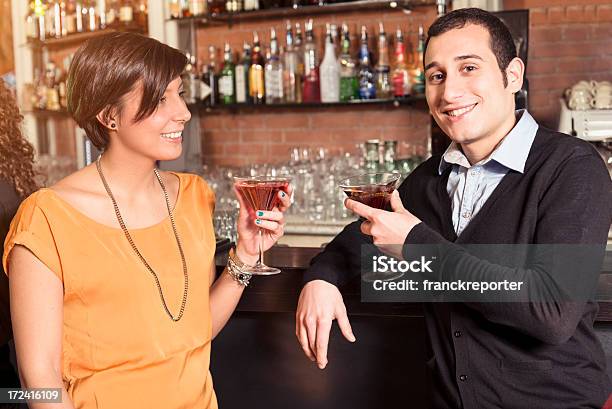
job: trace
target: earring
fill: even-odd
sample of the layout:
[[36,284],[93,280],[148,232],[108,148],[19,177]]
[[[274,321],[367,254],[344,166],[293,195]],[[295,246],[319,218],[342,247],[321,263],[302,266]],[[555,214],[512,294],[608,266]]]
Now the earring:
[[115,123],[111,123],[110,127],[111,125],[111,128],[115,129],[116,128],[116,124]]

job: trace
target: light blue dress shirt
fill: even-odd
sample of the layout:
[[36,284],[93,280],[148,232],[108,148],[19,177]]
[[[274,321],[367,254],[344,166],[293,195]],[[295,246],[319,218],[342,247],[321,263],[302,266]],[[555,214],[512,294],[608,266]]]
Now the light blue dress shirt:
[[443,155],[438,168],[441,175],[448,166],[452,166],[447,185],[447,191],[451,199],[452,207],[452,221],[456,234],[460,235],[465,228],[482,207],[505,175],[511,170],[523,173],[527,158],[538,128],[538,124],[526,110],[520,110],[515,112],[518,120],[514,127],[488,157],[475,164],[471,165],[457,143],[452,142]]

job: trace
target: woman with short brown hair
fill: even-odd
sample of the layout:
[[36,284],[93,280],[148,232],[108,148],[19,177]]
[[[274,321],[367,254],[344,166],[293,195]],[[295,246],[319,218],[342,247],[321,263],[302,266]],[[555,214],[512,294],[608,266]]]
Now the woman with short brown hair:
[[158,171],[155,166],[158,160],[174,160],[181,154],[182,130],[191,116],[183,100],[180,75],[188,61],[180,52],[155,40],[135,34],[113,33],[91,40],[76,52],[68,77],[68,111],[103,153],[95,163],[75,172],[48,189],[40,189],[23,203],[11,225],[3,260],[9,276],[13,324],[21,379],[24,387],[52,387],[64,390],[62,404],[31,404],[30,408],[217,408],[209,370],[210,342],[230,318],[246,284],[240,266],[256,264],[258,250],[257,227],[266,229],[263,246],[267,250],[282,234],[289,192],[280,192],[274,211],[257,213],[257,220],[242,209],[238,219],[239,241],[231,257],[234,261],[215,282],[214,258],[215,242],[212,221],[215,194],[198,175]]

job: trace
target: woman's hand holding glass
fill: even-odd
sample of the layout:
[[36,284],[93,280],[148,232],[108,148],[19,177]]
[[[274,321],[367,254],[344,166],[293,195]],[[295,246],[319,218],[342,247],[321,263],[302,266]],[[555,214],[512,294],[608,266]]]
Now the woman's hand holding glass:
[[291,200],[292,188],[290,185],[286,191],[281,190],[277,193],[278,198],[274,207],[269,211],[262,209],[254,209],[245,202],[243,196],[234,188],[237,197],[240,204],[240,209],[237,222],[238,241],[236,247],[236,254],[244,264],[253,265],[257,263],[259,252],[259,229],[262,229],[263,251],[266,251],[274,245],[284,234],[285,217],[284,213],[291,205]]

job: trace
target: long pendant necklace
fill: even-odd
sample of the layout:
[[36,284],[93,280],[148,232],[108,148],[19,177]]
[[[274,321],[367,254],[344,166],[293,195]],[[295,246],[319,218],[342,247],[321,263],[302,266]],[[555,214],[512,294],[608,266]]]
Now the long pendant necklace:
[[181,257],[184,276],[184,290],[180,310],[176,317],[169,311],[158,276],[137,248],[122,218],[116,201],[103,174],[100,161],[102,156],[101,154],[96,161],[97,170],[108,194],[113,203],[114,208],[118,222],[132,248],[138,257],[152,275],[157,286],[163,307],[170,318],[175,322],[179,321],[182,318],[186,304],[188,291],[188,275],[185,257],[180,239],[177,230],[173,214],[170,208],[169,198],[165,186],[157,169],[154,168],[154,172],[163,191],[171,223]]

